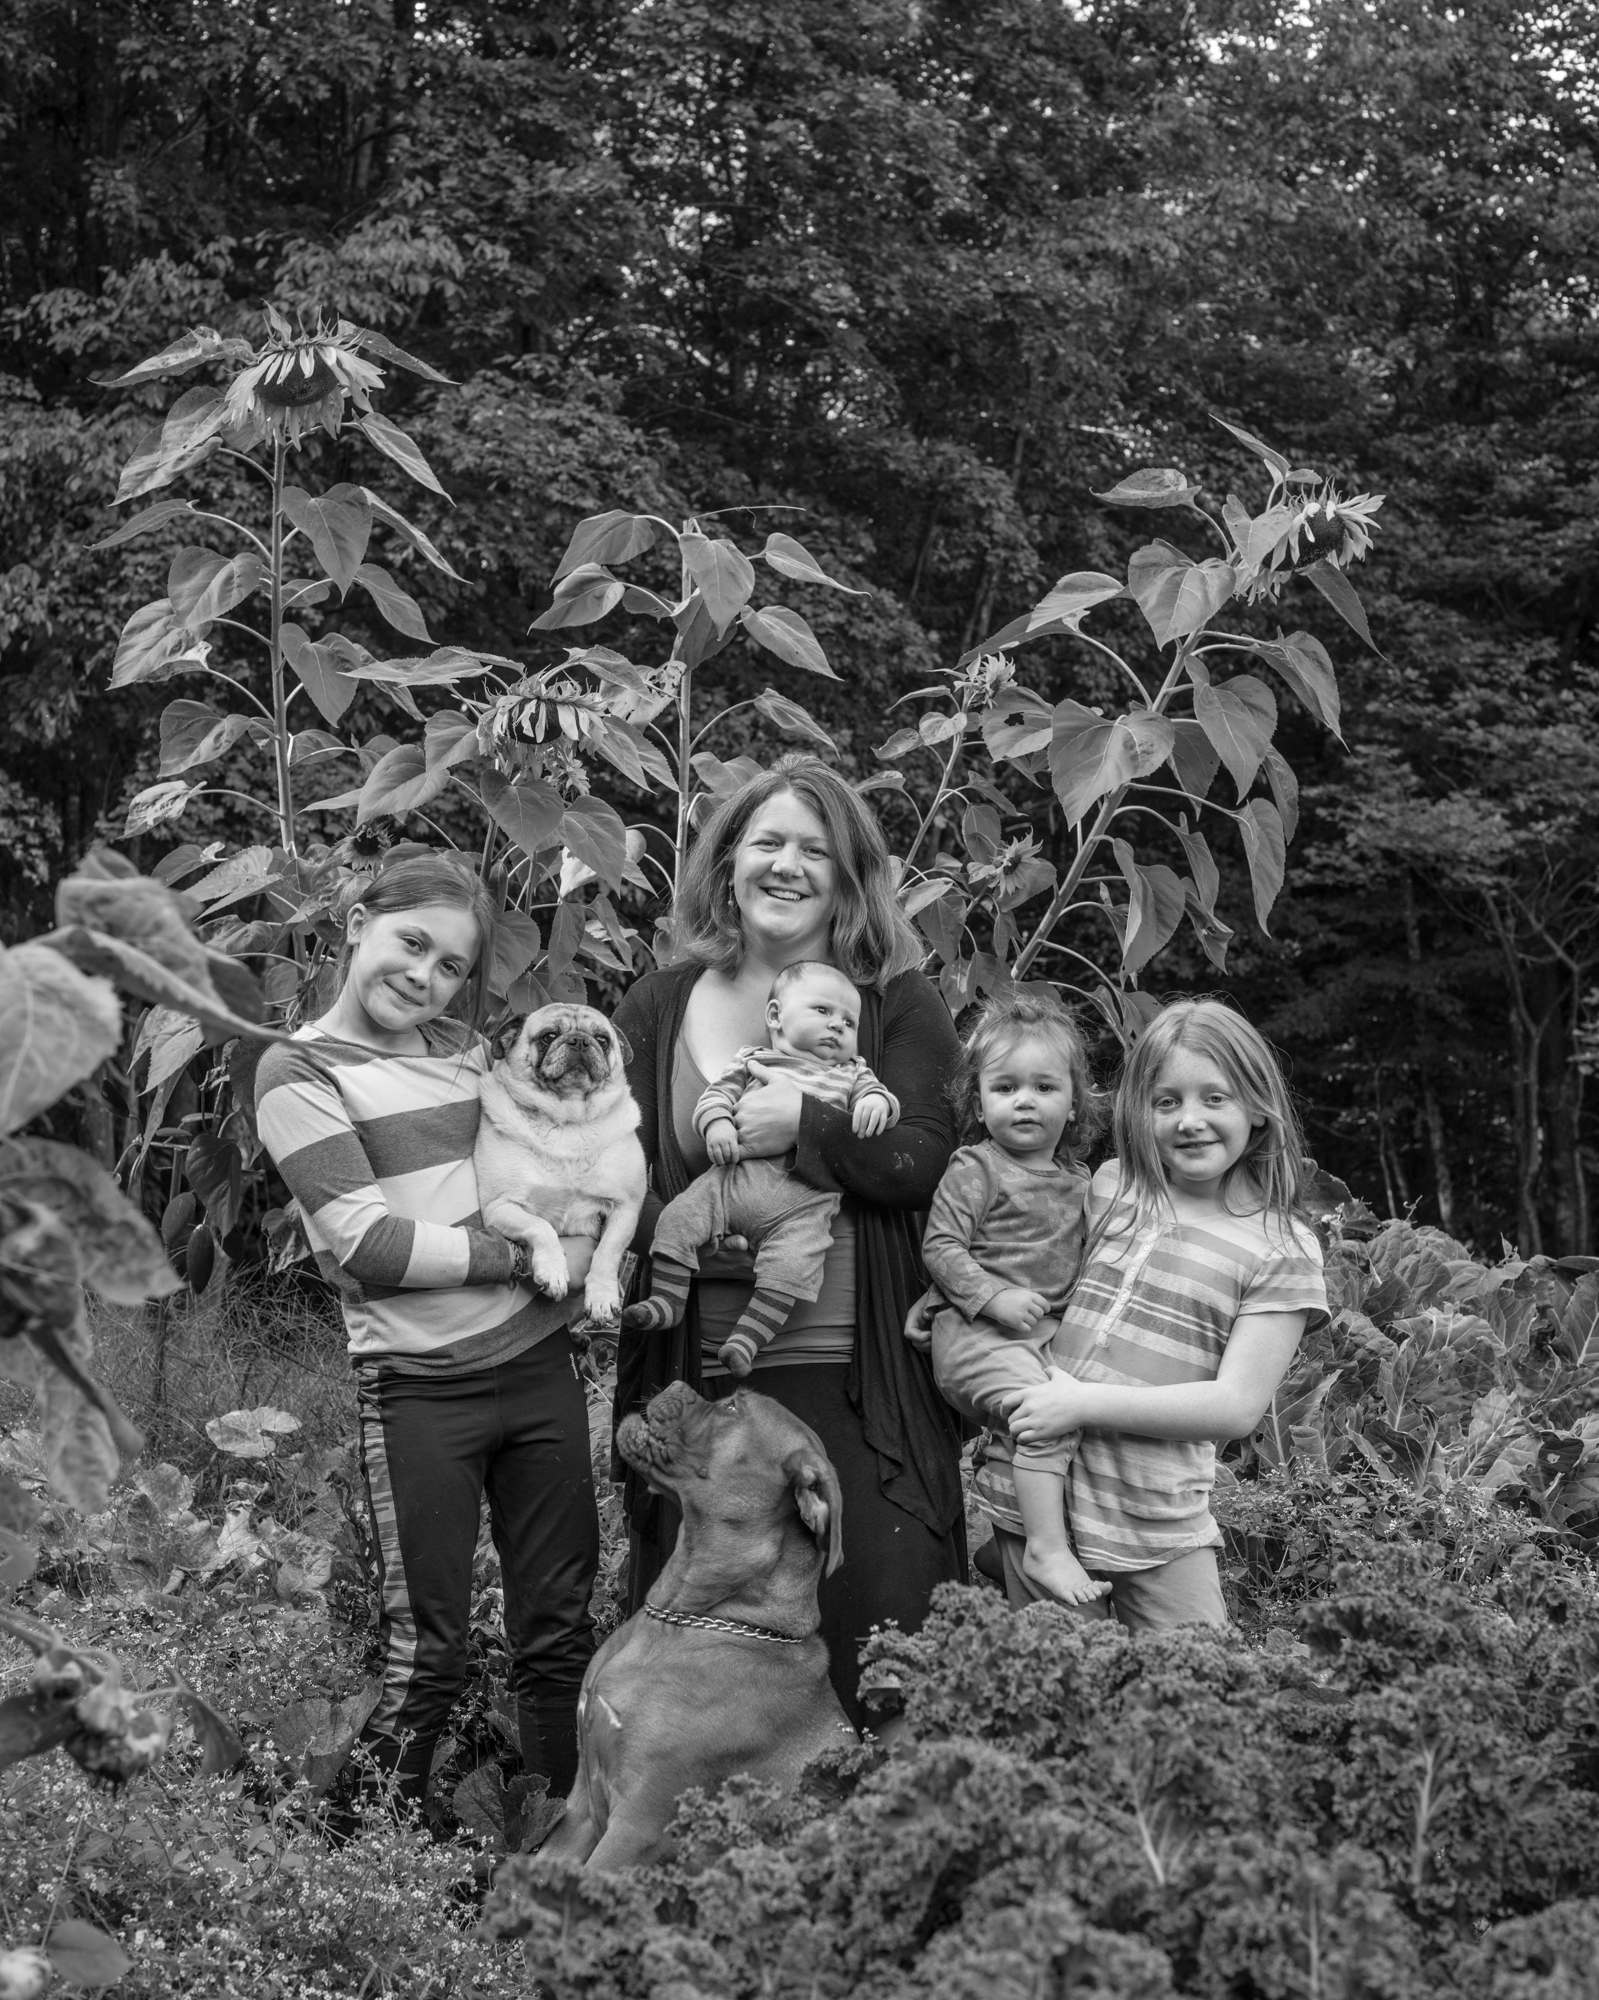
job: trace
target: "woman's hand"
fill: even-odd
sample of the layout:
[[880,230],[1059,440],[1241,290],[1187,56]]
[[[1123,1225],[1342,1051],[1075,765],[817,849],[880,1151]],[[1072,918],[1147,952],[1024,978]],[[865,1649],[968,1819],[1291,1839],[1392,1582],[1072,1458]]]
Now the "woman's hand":
[[797,1147],[804,1095],[797,1083],[785,1072],[770,1072],[754,1057],[747,1064],[755,1086],[745,1089],[736,1107],[734,1119],[741,1158],[782,1156]]
[[1031,1445],[1051,1443],[1084,1425],[1082,1384],[1064,1371],[1051,1367],[1049,1381],[1022,1392],[1008,1404],[1006,1413],[1011,1436],[1018,1444]]

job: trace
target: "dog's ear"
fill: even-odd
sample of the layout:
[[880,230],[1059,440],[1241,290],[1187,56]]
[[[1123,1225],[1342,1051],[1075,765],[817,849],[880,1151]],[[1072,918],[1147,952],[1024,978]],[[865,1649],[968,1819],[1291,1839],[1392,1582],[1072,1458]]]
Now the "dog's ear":
[[843,1560],[841,1490],[837,1475],[830,1461],[811,1450],[793,1453],[785,1463],[785,1472],[789,1475],[801,1518],[819,1547],[826,1551],[825,1576],[830,1576]]
[[526,1017],[512,1013],[490,1028],[488,1036],[491,1061],[497,1062],[503,1059],[517,1041]]
[[624,1066],[631,1063],[633,1059],[633,1051],[630,1043],[625,1035],[616,1025],[614,1021],[609,1023],[613,1035],[615,1039],[619,1056]]

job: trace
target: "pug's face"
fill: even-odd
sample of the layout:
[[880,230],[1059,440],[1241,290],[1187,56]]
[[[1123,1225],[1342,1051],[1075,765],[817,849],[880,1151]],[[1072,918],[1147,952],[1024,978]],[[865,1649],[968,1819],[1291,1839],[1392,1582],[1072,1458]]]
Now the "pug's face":
[[534,1095],[568,1101],[587,1099],[619,1081],[629,1052],[623,1039],[607,1019],[591,1007],[557,1002],[527,1016],[502,1062],[507,1081]]

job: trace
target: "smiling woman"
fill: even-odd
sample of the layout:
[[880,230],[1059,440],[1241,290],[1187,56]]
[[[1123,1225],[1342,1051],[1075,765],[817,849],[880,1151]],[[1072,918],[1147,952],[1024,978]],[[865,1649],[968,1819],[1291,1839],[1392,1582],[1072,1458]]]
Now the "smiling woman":
[[[821,1587],[822,1632],[830,1647],[833,1683],[850,1718],[859,1723],[857,1645],[877,1622],[917,1628],[934,1585],[965,1574],[957,1422],[935,1390],[928,1364],[899,1335],[907,1306],[922,1285],[921,1218],[948,1160],[954,1139],[947,1090],[958,1048],[945,1004],[918,969],[922,946],[895,901],[884,837],[866,806],[837,774],[814,757],[788,756],[719,806],[691,851],[671,917],[677,963],[636,983],[616,1016],[634,1051],[628,1078],[639,1104],[652,1185],[636,1247],[648,1251],[664,1204],[682,1195],[712,1161],[693,1114],[707,1087],[745,1056],[755,1086],[741,1090],[729,1120],[740,1160],[783,1160],[808,1187],[840,1198],[816,1299],[797,1303],[754,1355],[750,1385],[780,1402],[818,1434],[840,1478],[845,1562]],[[858,1055],[899,1109],[887,1130],[804,1088],[776,1062],[762,1075],[774,983],[800,961],[834,966],[859,993]],[[727,1249],[701,1259],[682,1317],[625,1334],[619,1359],[618,1418],[678,1379],[717,1398],[738,1386],[724,1355],[752,1301],[754,1272],[748,1255]],[[642,1604],[675,1540],[678,1516],[670,1497],[652,1494],[637,1472],[621,1464],[633,1536],[630,1608]]]

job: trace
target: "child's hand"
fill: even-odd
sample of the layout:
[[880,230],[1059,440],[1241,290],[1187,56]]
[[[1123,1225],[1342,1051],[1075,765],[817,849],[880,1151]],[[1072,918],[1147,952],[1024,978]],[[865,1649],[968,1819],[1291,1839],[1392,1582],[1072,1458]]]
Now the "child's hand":
[[1026,1445],[1049,1444],[1083,1426],[1081,1383],[1063,1371],[1051,1368],[1049,1382],[1023,1391],[1009,1406],[1007,1414],[1010,1434],[1016,1442]]
[[891,1114],[891,1108],[885,1096],[874,1093],[864,1097],[856,1104],[852,1116],[852,1130],[856,1137],[876,1137],[888,1128]]
[[710,1162],[717,1166],[728,1166],[738,1162],[740,1151],[737,1127],[731,1118],[722,1118],[714,1121],[707,1127],[704,1135]]
[[943,1302],[935,1290],[930,1288],[910,1305],[902,1331],[903,1336],[912,1346],[924,1352],[931,1348],[931,1319]]
[[993,1296],[983,1308],[983,1316],[992,1319],[1009,1331],[1024,1335],[1032,1333],[1048,1311],[1048,1302],[1041,1293],[1027,1288],[1008,1287]]

